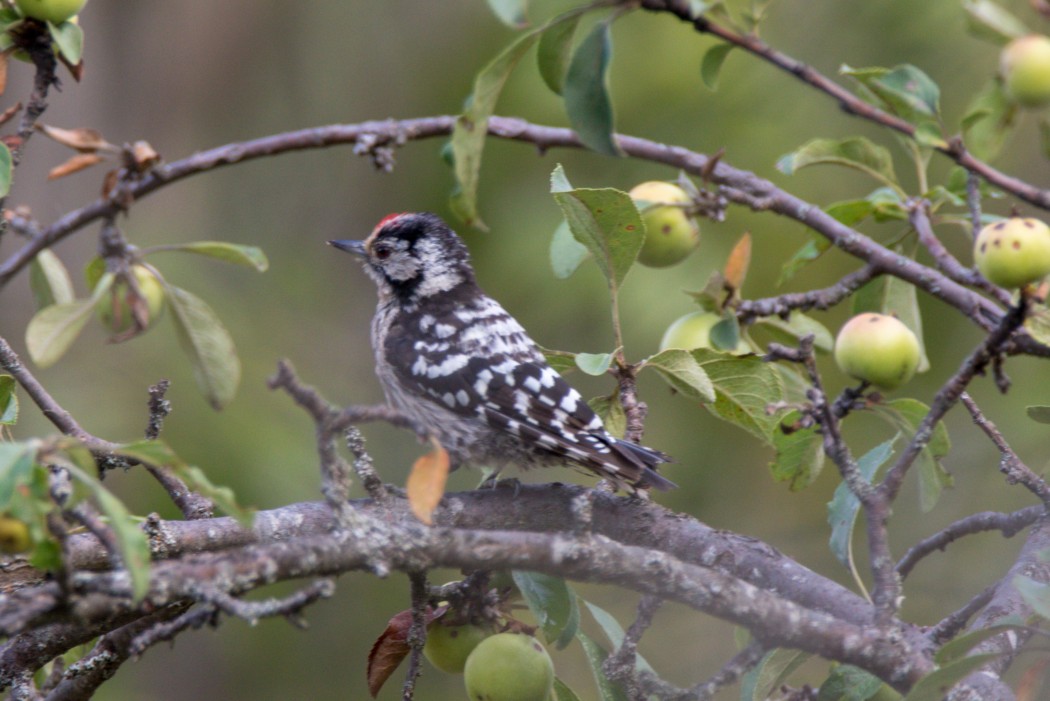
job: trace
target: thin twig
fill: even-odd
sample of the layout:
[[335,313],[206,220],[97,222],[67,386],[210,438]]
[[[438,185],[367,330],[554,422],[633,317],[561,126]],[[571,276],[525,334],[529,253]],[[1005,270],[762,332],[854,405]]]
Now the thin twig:
[[409,576],[411,587],[411,603],[412,621],[406,641],[410,648],[408,666],[402,690],[402,701],[412,701],[414,697],[415,686],[421,671],[421,660],[423,647],[426,639],[426,631],[428,600],[428,590],[426,572],[411,572]]
[[994,596],[998,585],[996,584],[988,587],[973,598],[962,607],[943,619],[930,629],[927,635],[935,645],[942,645],[963,630],[971,618],[987,606]]
[[983,414],[978,406],[968,393],[962,392],[961,401],[969,412],[975,424],[984,432],[1000,451],[1001,457],[999,469],[1007,478],[1008,483],[1012,484],[1019,483],[1030,491],[1043,502],[1044,506],[1050,507],[1050,485],[1023,462],[1005,439],[994,423]]
[[861,268],[846,275],[835,284],[826,288],[797,293],[790,293],[774,297],[754,300],[741,300],[733,305],[741,323],[745,323],[755,318],[774,316],[786,317],[792,310],[806,311],[811,309],[826,310],[840,303],[861,287],[879,275],[877,268],[871,265],[866,265]]
[[912,546],[899,561],[896,568],[902,578],[906,578],[918,563],[927,556],[937,551],[942,551],[950,544],[966,536],[991,531],[1000,531],[1004,537],[1009,538],[1031,525],[1045,513],[1045,506],[1031,506],[1011,513],[987,511],[973,514],[957,521]]

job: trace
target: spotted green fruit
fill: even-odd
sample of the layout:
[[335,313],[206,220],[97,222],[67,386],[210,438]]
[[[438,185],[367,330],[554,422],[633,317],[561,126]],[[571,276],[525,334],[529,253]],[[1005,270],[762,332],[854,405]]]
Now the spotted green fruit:
[[479,626],[473,625],[450,626],[442,623],[440,619],[431,623],[427,629],[427,637],[423,652],[428,661],[441,671],[456,674],[462,673],[468,656],[481,641],[488,637],[488,632]]
[[650,181],[637,185],[628,193],[638,204],[646,229],[646,235],[638,256],[638,262],[649,267],[666,267],[679,263],[698,247],[700,235],[699,228],[682,206],[690,203],[690,196],[677,185],[661,181]]
[[57,24],[67,21],[81,11],[87,0],[15,0],[15,5],[24,16]]
[[[703,348],[722,350],[713,346],[710,337],[710,332],[713,326],[721,320],[721,316],[708,312],[698,311],[680,317],[669,326],[664,334],[659,347],[661,351],[674,348],[688,350]],[[730,351],[735,355],[742,355],[752,351],[745,341],[741,338],[734,350]]]
[[471,701],[547,701],[552,692],[554,675],[553,664],[544,647],[534,637],[513,633],[502,633],[485,638],[468,657],[464,670],[466,690]]
[[28,526],[24,521],[8,516],[0,516],[0,552],[7,554],[16,554],[28,551],[32,544]]
[[133,310],[138,305],[144,310],[146,323],[143,329],[148,328],[158,319],[163,309],[165,298],[164,289],[157,277],[144,266],[135,265],[131,268],[141,294],[136,294],[126,280],[118,279],[97,304],[97,308],[100,320],[107,329],[114,334],[122,334],[131,330],[136,322]]
[[1050,103],[1050,38],[1042,35],[1028,35],[1016,39],[1007,44],[1000,56],[1000,71],[1006,92],[1022,105],[1029,107],[1038,107]]
[[1013,218],[989,224],[983,228],[975,241],[974,254],[975,263],[982,275],[994,284],[1008,288],[1020,287],[1039,280],[1050,273],[1050,228],[1040,220],[1029,218]]
[[835,359],[841,370],[854,378],[865,381],[885,389],[892,389],[908,381],[914,374],[920,361],[920,346],[915,334],[901,321],[892,316],[875,313],[863,313],[852,318],[841,328],[835,343],[834,353]]

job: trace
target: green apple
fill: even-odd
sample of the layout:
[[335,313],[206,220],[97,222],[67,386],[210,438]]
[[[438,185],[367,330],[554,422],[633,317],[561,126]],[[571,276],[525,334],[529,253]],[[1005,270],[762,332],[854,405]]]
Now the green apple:
[[841,370],[854,378],[865,381],[885,389],[892,389],[908,381],[914,374],[920,361],[920,345],[915,335],[903,322],[892,316],[875,313],[864,313],[853,317],[842,327],[835,342],[834,357]]
[[81,11],[87,0],[15,0],[15,4],[22,15],[43,21],[59,24],[68,20]]
[[145,303],[144,307],[146,323],[142,331],[153,325],[163,310],[165,295],[163,287],[155,275],[144,266],[136,265],[131,267],[141,296],[137,295],[125,279],[117,279],[108,293],[99,300],[97,307],[99,317],[104,326],[114,334],[124,334],[137,325],[133,309],[137,304]]
[[1007,288],[1020,287],[1039,280],[1050,273],[1050,227],[1038,219],[1017,217],[988,224],[982,229],[975,241],[974,252],[974,261],[981,274],[992,283]]
[[1006,92],[1022,105],[1029,107],[1037,107],[1045,105],[1050,101],[1050,38],[1034,34],[1017,38],[1005,46],[1000,56],[1000,71]]
[[477,645],[489,635],[488,631],[476,625],[446,625],[439,619],[429,624],[423,652],[426,658],[438,669],[448,673],[459,674],[463,672],[467,658]]
[[552,693],[554,675],[553,664],[544,646],[531,636],[513,633],[501,633],[482,640],[468,658],[464,670],[466,688],[470,701],[546,701]]
[[646,229],[646,235],[638,256],[638,262],[649,267],[667,267],[681,262],[698,247],[700,234],[698,227],[682,205],[688,205],[691,200],[688,194],[676,185],[661,181],[649,181],[637,185],[628,193],[638,203]]
[[[710,312],[699,311],[684,315],[673,322],[664,333],[659,346],[660,351],[673,348],[689,350],[704,348],[722,351],[723,349],[713,347],[710,337],[710,330],[723,318],[718,315]],[[729,352],[738,355],[750,353],[751,349],[741,337],[735,349]]]
[[0,552],[7,554],[16,554],[28,551],[32,544],[29,529],[26,523],[21,520],[8,516],[0,516]]

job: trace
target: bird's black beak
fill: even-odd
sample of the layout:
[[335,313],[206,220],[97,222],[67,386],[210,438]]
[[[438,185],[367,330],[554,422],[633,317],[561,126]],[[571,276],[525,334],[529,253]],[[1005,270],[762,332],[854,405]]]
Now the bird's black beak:
[[366,257],[367,253],[365,248],[364,241],[347,239],[345,240],[331,240],[327,241],[328,244],[340,250],[354,254],[362,257]]

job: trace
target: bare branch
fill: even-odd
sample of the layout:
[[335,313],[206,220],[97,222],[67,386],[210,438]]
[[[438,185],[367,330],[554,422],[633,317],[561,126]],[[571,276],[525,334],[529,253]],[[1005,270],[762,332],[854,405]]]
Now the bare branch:
[[1020,483],[1042,501],[1045,507],[1050,506],[1050,485],[1023,462],[1010,446],[994,423],[983,414],[977,404],[967,393],[963,392],[961,396],[961,401],[969,412],[974,422],[991,440],[999,450],[1001,454],[1000,471],[1006,475],[1009,484]]

